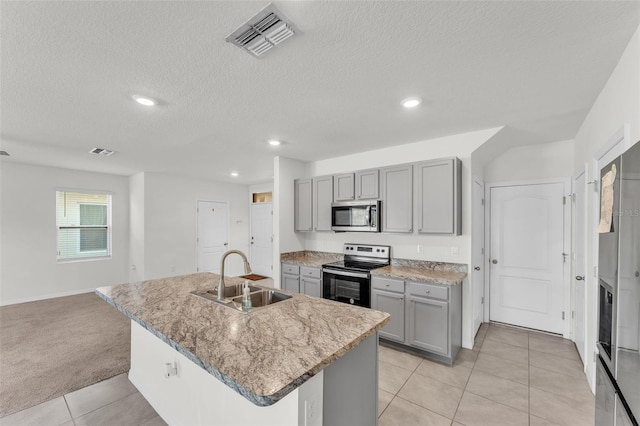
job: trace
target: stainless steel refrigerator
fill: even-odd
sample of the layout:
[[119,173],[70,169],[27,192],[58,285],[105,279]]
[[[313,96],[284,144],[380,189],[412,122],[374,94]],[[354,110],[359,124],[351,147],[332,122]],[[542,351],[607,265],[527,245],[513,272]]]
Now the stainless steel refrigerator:
[[[601,170],[601,214],[599,226],[599,276],[598,345],[599,353],[597,371],[596,400],[596,426],[608,426],[637,425],[640,418],[640,142],[636,144]],[[606,206],[608,198],[611,206]]]

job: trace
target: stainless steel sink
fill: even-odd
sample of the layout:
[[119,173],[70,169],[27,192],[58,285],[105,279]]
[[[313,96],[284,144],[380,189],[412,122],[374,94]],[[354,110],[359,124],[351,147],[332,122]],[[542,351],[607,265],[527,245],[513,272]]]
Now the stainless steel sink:
[[[242,284],[239,284],[225,287],[225,292],[222,299],[218,299],[217,289],[202,291],[194,291],[190,293],[230,308],[243,312],[242,305]],[[252,304],[252,310],[258,309],[292,298],[292,296],[272,289],[268,289],[256,286],[249,286],[250,293],[249,294]]]
[[[249,295],[253,309],[266,306],[285,300],[290,299],[292,296],[272,290],[264,289],[260,289],[260,291],[253,292]],[[232,298],[231,301],[235,304],[242,305],[243,295]]]

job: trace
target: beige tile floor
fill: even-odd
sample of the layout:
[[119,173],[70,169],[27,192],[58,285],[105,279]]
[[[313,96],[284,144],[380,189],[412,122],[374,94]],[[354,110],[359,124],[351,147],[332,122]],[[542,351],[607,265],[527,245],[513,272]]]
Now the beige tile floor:
[[0,418],[0,426],[26,426],[31,425],[38,426],[49,425],[78,426],[82,425],[93,426],[161,426],[166,424],[133,385],[129,381],[126,373],[81,389],[17,413]]
[[379,355],[379,425],[413,425],[519,426],[557,425],[578,426],[594,425],[594,397],[588,386],[578,354],[573,343],[558,337],[522,329],[494,324],[483,324],[476,338],[473,350],[461,349],[453,366],[448,366],[381,345]]
[[[483,324],[478,334],[473,350],[462,349],[452,367],[433,362],[412,354],[381,346],[379,354],[379,425],[419,426],[424,425],[483,425],[492,426],[593,425],[594,398],[590,391],[573,343],[554,336],[496,325]],[[25,410],[0,419],[0,425],[84,425],[159,426],[165,424],[152,408],[123,374]]]

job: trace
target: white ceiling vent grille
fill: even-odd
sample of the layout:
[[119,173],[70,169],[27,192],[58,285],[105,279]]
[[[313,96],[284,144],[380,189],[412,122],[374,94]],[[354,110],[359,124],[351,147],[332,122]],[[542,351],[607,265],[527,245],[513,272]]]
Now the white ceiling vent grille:
[[106,156],[110,156],[114,154],[116,152],[108,149],[99,148],[95,148],[91,150],[90,149],[89,153],[97,155]]
[[224,39],[232,43],[245,50],[254,56],[259,57],[271,49],[296,33],[300,32],[298,28],[281,12],[271,3],[252,18]]

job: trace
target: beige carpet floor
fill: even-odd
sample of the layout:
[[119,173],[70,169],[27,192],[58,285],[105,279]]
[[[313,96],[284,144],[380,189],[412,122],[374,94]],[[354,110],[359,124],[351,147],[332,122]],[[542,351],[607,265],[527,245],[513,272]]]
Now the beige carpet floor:
[[0,307],[0,418],[103,380],[128,371],[130,364],[130,323],[128,318],[94,294],[84,294]]

